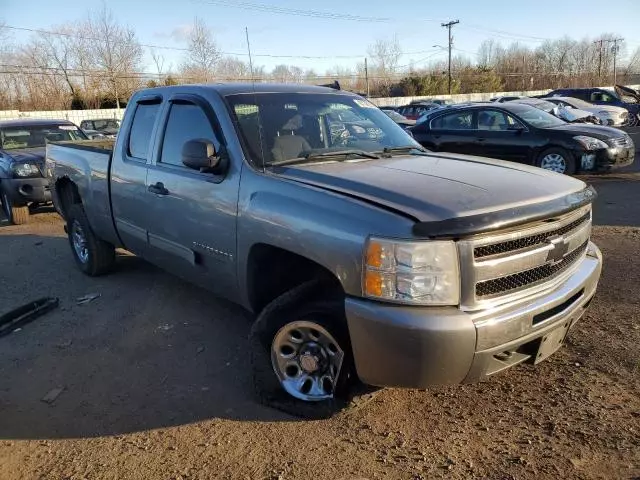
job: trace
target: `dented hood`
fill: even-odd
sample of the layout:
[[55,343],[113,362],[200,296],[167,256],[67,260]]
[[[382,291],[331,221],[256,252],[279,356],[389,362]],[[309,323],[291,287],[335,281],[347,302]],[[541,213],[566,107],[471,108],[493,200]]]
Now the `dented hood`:
[[[577,179],[536,168],[503,161],[463,155],[432,153],[426,156],[400,156],[386,159],[345,162],[329,162],[276,168],[274,172],[294,180],[359,198],[392,210],[401,212],[424,224],[456,221],[462,217],[477,219],[498,212],[507,213],[513,223],[519,221],[517,212],[530,211],[532,206],[562,204],[570,196],[583,191],[587,185]],[[484,230],[483,225],[468,225],[467,229]]]

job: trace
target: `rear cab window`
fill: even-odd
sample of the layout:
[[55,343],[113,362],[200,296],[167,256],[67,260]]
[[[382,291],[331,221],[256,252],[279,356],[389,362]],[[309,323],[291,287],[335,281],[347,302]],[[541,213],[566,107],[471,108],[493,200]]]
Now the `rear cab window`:
[[152,132],[159,113],[161,104],[159,100],[152,103],[138,103],[135,110],[129,134],[128,145],[128,155],[136,159],[146,161],[152,140]]
[[435,130],[471,130],[475,129],[473,121],[473,111],[465,111],[461,112],[456,112],[440,116],[431,120],[430,127]]

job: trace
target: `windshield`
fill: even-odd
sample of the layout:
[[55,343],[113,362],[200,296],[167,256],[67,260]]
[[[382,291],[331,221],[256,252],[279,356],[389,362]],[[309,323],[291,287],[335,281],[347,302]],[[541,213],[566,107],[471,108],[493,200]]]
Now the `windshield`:
[[118,120],[112,119],[107,120],[93,120],[94,129],[100,131],[109,129],[110,130],[115,130],[119,129],[120,125]]
[[564,121],[538,108],[531,107],[517,112],[520,118],[535,127],[542,128],[547,128],[559,126],[566,124]]
[[234,116],[236,127],[243,140],[246,157],[256,166],[260,168],[293,159],[311,156],[316,157],[342,151],[380,152],[387,148],[409,147],[422,148],[405,131],[374,105],[362,98],[332,93],[288,93],[251,93],[230,95],[225,97]]
[[388,116],[395,121],[400,121],[407,120],[407,118],[395,111],[383,110],[384,113]]
[[575,98],[568,98],[566,99],[562,99],[561,101],[570,105],[575,108],[580,109],[587,109],[593,106],[593,105],[583,100]]
[[29,148],[44,147],[47,141],[56,141],[83,140],[88,138],[74,125],[65,124],[63,125],[38,125],[3,127],[0,131],[0,148],[7,150]]

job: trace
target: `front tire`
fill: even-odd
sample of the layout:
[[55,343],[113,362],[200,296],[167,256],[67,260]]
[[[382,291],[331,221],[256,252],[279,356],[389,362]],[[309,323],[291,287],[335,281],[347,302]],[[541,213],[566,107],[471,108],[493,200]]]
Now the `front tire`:
[[576,165],[573,156],[567,151],[561,148],[553,147],[555,148],[550,148],[542,152],[538,157],[536,162],[536,166],[551,171],[568,175],[572,175],[576,173]]
[[344,300],[340,298],[326,299],[327,290],[321,282],[311,281],[293,289],[272,301],[261,313],[251,329],[250,340],[254,386],[257,395],[261,403],[299,417],[310,419],[327,418],[349,406],[360,406],[373,398],[373,391],[366,387],[358,389],[358,383],[344,311]]
[[95,235],[91,227],[81,204],[73,204],[70,208],[67,217],[67,230],[70,246],[76,263],[82,272],[90,276],[97,276],[105,274],[112,270],[115,264],[115,247],[107,242],[100,239]]
[[9,222],[15,225],[20,225],[28,223],[29,219],[29,210],[28,206],[17,207],[12,205],[10,201],[6,192],[2,192],[2,196],[1,199],[4,213],[7,218]]

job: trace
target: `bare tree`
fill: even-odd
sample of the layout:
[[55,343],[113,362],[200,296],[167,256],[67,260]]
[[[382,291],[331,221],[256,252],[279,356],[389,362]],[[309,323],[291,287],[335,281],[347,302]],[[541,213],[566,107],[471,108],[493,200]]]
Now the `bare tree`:
[[372,61],[372,66],[371,71],[376,79],[383,93],[388,90],[393,82],[394,77],[397,72],[399,61],[402,55],[402,52],[397,35],[389,39],[379,39],[373,44],[368,47],[368,54]]
[[91,39],[88,45],[91,58],[95,65],[96,69],[103,71],[105,75],[117,107],[120,108],[120,96],[129,96],[140,84],[140,80],[135,73],[140,70],[143,51],[133,29],[119,25],[114,18],[112,12],[103,5],[102,9],[96,13],[90,15],[86,23],[86,30]]
[[217,75],[223,80],[238,80],[249,79],[251,74],[249,64],[236,58],[227,56],[222,58],[218,63],[217,68]]
[[206,26],[203,20],[196,17],[194,21],[188,37],[188,51],[187,58],[182,68],[184,74],[198,81],[202,81],[206,82],[213,79],[215,69],[221,58],[221,54],[210,28]]

